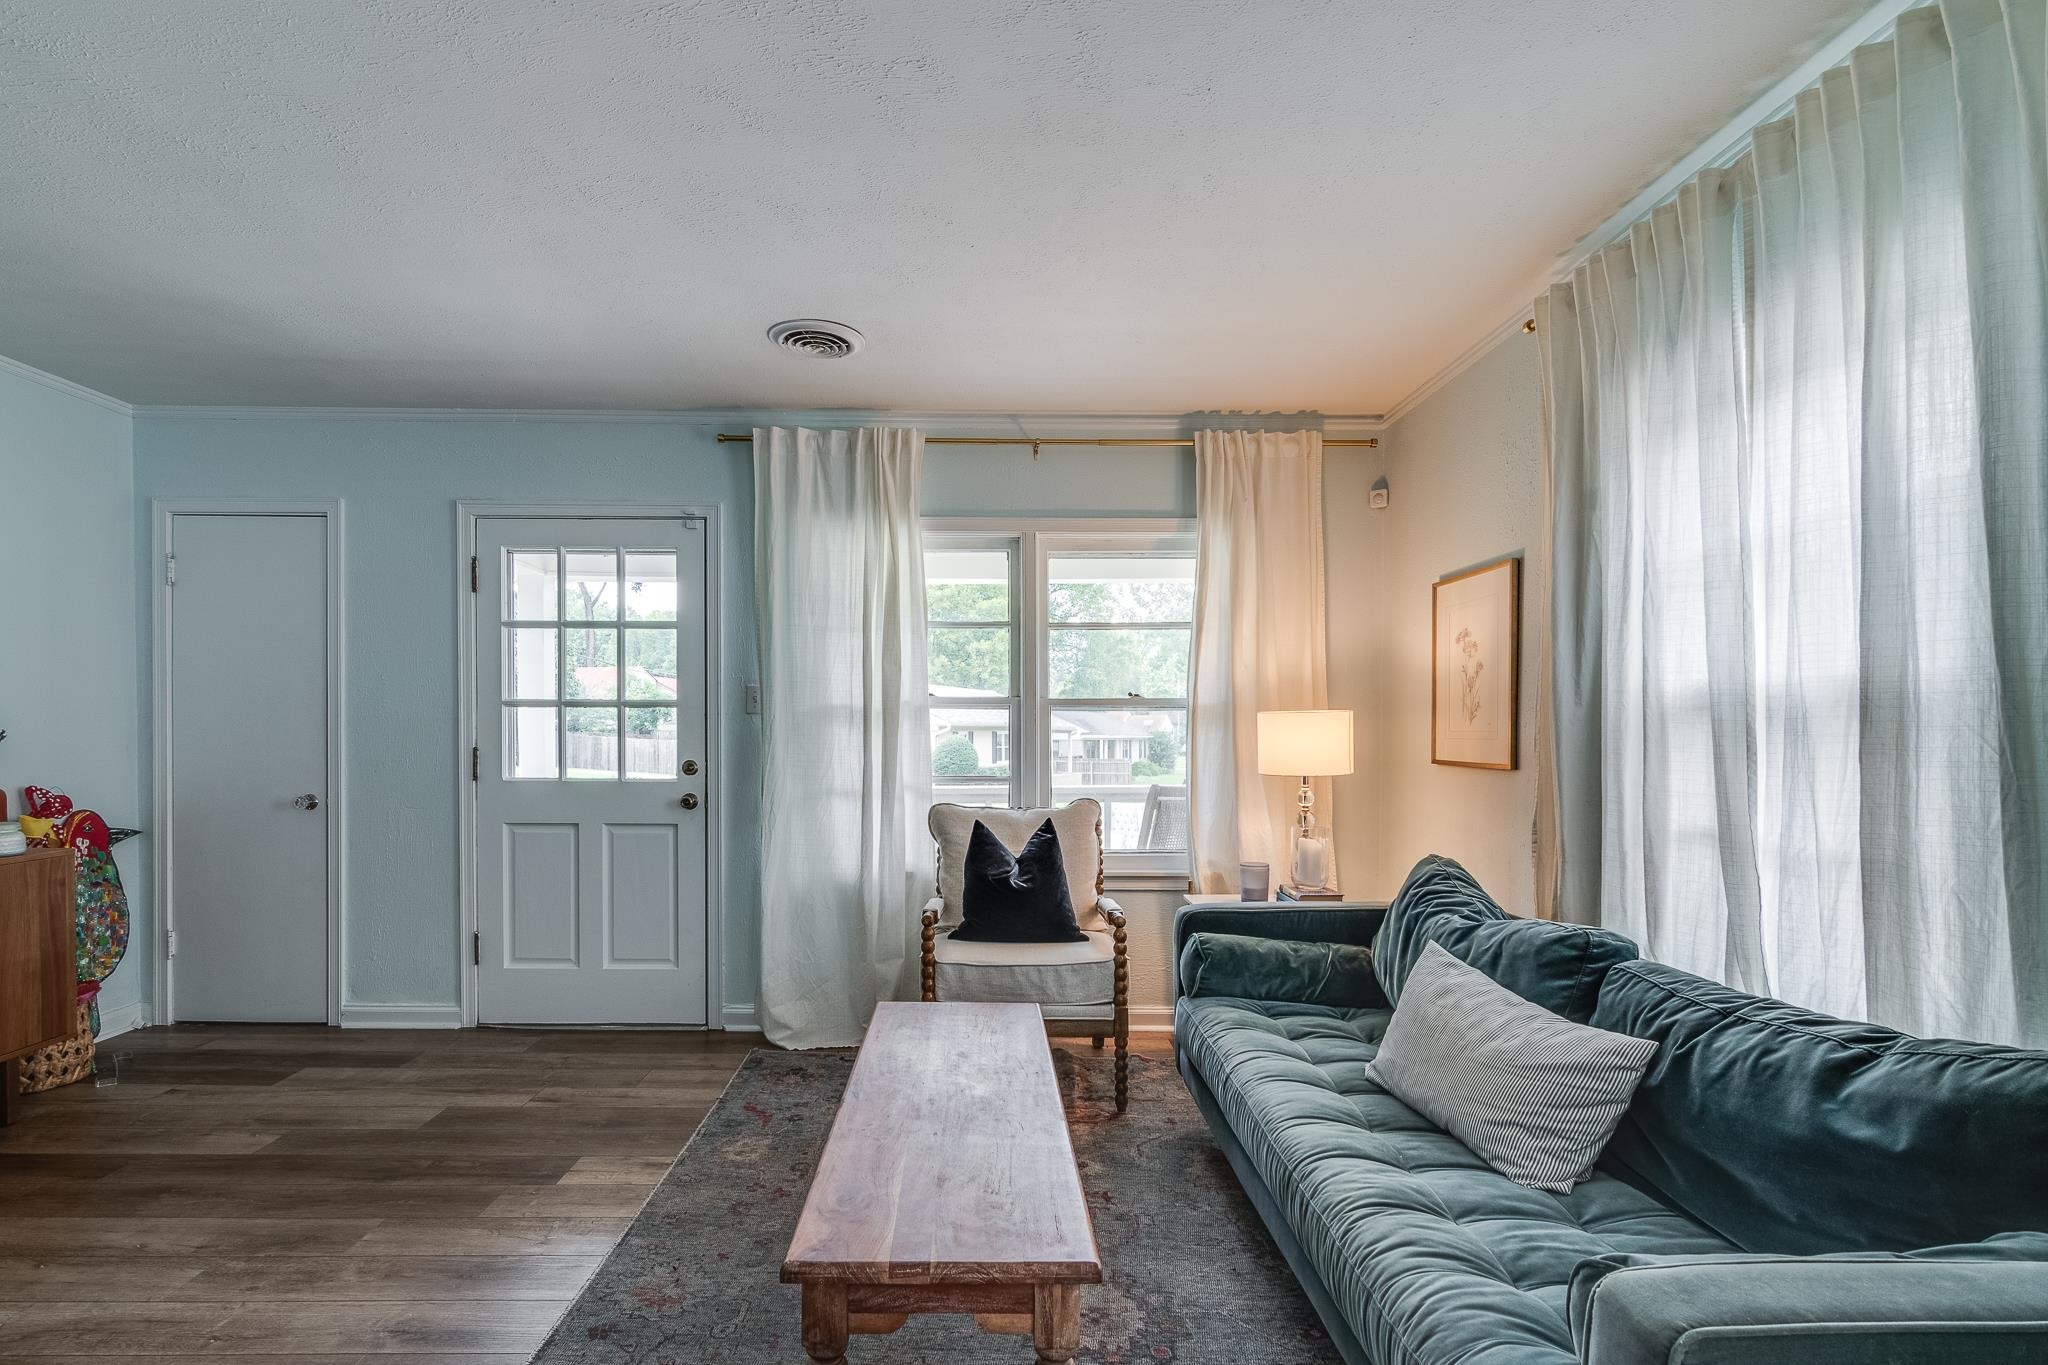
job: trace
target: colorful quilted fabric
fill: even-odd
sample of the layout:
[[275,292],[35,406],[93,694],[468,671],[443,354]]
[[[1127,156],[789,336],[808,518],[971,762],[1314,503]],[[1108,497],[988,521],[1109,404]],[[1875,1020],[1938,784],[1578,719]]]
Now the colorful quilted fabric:
[[90,810],[75,809],[70,798],[41,787],[26,787],[23,793],[31,814],[23,819],[23,828],[33,842],[46,847],[70,847],[75,861],[76,964],[80,986],[103,982],[121,962],[128,944],[130,916],[127,898],[111,853],[112,837],[104,818]]

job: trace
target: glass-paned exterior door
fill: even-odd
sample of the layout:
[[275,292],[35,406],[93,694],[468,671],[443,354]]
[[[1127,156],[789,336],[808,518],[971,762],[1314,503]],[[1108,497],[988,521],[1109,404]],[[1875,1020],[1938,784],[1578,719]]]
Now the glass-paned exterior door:
[[705,528],[695,518],[559,519],[484,517],[477,522],[477,843],[479,1016],[482,1023],[705,1023],[707,1011],[705,773]]

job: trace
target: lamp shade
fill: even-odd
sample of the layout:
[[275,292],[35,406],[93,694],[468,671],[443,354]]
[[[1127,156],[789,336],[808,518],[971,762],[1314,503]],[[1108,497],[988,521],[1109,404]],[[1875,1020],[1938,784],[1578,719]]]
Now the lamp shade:
[[1321,776],[1347,775],[1353,772],[1353,711],[1347,710],[1259,711],[1257,725],[1259,772],[1270,775]]

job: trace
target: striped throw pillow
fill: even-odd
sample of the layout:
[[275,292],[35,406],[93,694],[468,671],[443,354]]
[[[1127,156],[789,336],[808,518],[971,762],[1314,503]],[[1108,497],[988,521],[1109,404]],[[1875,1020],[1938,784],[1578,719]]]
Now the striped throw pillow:
[[1655,1042],[1572,1023],[1514,994],[1432,942],[1411,970],[1368,1077],[1454,1136],[1503,1175],[1530,1188],[1565,1193],[1584,1178],[1611,1135],[1658,1047]]

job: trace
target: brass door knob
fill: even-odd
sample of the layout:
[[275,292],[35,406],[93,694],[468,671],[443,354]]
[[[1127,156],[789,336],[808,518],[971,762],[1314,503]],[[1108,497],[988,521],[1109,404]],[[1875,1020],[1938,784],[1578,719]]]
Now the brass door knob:
[[694,759],[687,759],[682,764],[681,771],[686,776],[696,776],[700,770],[699,762]]
[[684,810],[695,810],[701,801],[695,793],[684,794],[680,799],[680,804]]

